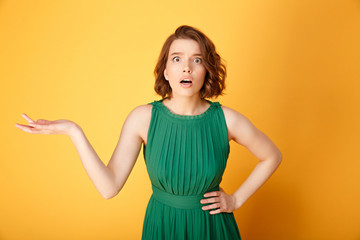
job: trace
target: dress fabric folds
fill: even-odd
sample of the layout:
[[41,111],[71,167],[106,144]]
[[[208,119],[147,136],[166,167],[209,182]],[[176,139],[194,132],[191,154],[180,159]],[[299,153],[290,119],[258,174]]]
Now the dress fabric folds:
[[205,100],[211,104],[206,111],[198,115],[179,115],[172,112],[162,103],[164,99],[151,102],[152,108],[151,119],[148,132],[147,143],[143,150],[145,162],[151,183],[153,192],[150,198],[146,209],[142,233],[142,240],[155,240],[159,239],[174,240],[213,240],[217,239],[226,240],[233,240],[242,239],[233,213],[208,214],[210,210],[202,210],[202,206],[211,204],[201,204],[200,201],[206,192],[218,191],[226,165],[230,149],[225,118],[220,103]]

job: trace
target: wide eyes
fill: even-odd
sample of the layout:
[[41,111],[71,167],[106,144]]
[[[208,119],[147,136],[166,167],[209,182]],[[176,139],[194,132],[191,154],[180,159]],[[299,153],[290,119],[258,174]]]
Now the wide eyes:
[[[179,62],[180,60],[180,58],[178,57],[174,57],[173,60],[174,62]],[[177,61],[177,60],[178,60],[179,61]]]
[[[193,60],[197,62],[195,63],[201,63],[202,62],[201,58],[195,58],[195,60]],[[197,60],[199,61],[196,61]]]
[[[174,62],[180,62],[181,58],[180,60],[180,57],[177,56],[172,59]],[[195,58],[194,61],[196,63],[201,63],[202,61],[202,59],[200,58]]]

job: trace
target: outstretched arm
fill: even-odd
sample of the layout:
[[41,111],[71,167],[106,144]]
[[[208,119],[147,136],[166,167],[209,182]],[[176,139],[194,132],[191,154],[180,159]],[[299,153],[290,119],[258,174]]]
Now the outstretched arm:
[[117,195],[121,190],[128,178],[138,157],[141,148],[142,142],[139,129],[142,129],[144,109],[144,106],[140,106],[131,111],[127,117],[122,128],[118,142],[113,154],[107,166],[101,161],[82,131],[80,127],[76,127],[70,136],[76,148],[85,169],[88,175],[101,195],[106,199],[109,199]]
[[140,129],[144,129],[145,120],[149,114],[149,106],[143,105],[136,108],[128,115],[122,128],[119,140],[108,166],[105,165],[98,156],[79,125],[69,120],[63,119],[52,121],[41,119],[37,120],[36,122],[25,114],[21,115],[29,122],[29,125],[15,124],[15,126],[24,131],[33,134],[61,134],[68,135],[71,139],[80,157],[82,163],[88,175],[98,191],[106,199],[112,198],[122,189],[136,161],[141,148],[142,140],[140,133]]

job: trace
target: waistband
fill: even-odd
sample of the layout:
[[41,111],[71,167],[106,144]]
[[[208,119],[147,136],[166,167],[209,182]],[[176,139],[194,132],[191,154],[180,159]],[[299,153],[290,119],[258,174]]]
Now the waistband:
[[[156,199],[158,201],[166,205],[177,208],[186,209],[193,209],[200,208],[207,205],[212,204],[212,203],[203,204],[199,202],[201,199],[205,199],[207,198],[203,196],[206,192],[198,195],[188,195],[190,196],[182,195],[177,195],[167,192],[164,191],[152,185],[152,188],[153,192],[152,197]],[[213,188],[208,190],[207,192],[215,191],[219,191],[219,185],[217,185],[217,186]]]

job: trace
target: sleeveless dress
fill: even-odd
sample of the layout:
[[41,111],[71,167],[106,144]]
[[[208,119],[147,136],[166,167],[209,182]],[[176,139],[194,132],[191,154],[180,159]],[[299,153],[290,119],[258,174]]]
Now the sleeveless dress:
[[210,107],[200,115],[180,115],[173,113],[162,103],[163,99],[147,103],[153,105],[148,133],[147,144],[143,149],[144,159],[151,183],[153,192],[150,198],[146,209],[142,233],[142,240],[156,240],[160,239],[173,240],[211,240],[216,239],[227,240],[234,240],[241,239],[239,230],[233,214],[223,212],[213,215],[208,212],[214,209],[202,211],[202,207],[213,203],[201,204],[200,199],[207,199],[203,195],[207,192],[218,191],[226,165],[230,149],[226,124],[224,114],[219,102],[206,101],[210,103]]

